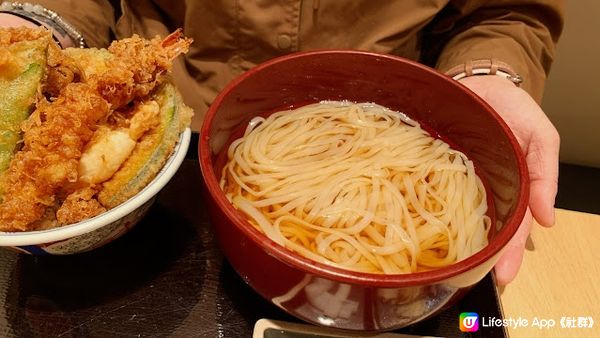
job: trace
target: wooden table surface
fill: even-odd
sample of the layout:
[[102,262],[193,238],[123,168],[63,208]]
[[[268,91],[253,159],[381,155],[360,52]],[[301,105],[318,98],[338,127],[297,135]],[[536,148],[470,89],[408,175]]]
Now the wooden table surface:
[[[536,224],[533,228],[526,250],[522,267],[515,281],[500,290],[505,319],[528,319],[528,328],[509,328],[510,338],[529,337],[600,337],[600,215],[557,209],[555,226],[551,228],[544,228]],[[539,326],[532,327],[537,317],[539,324],[546,319],[551,325],[551,320],[555,320],[555,327],[550,329],[540,329]],[[578,328],[589,324],[590,317],[595,322],[592,328]],[[562,327],[570,325],[575,327]]]

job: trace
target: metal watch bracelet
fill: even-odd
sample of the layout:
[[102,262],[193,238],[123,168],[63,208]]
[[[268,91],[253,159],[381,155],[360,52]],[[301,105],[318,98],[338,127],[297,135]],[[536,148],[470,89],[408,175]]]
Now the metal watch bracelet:
[[518,74],[507,64],[501,61],[494,59],[480,59],[478,60],[473,60],[464,64],[458,65],[445,72],[446,74],[456,80],[475,75],[497,75],[505,78],[512,82],[518,87],[523,81],[522,77]]

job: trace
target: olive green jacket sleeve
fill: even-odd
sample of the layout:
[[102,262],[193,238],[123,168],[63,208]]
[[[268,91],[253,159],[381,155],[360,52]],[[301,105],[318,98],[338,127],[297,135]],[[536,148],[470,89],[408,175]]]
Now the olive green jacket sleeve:
[[81,32],[88,46],[93,47],[106,47],[112,40],[112,33],[114,30],[115,21],[114,8],[108,0],[36,0],[32,2],[37,3],[46,8],[56,12],[68,22]]
[[541,1],[509,1],[492,0],[488,1],[455,1],[451,6],[453,13],[447,17],[455,16],[449,21],[440,21],[432,30],[436,35],[449,37],[441,40],[445,42],[438,57],[436,67],[443,72],[455,66],[477,59],[497,59],[510,65],[523,79],[522,86],[537,102],[541,101],[545,81],[555,54],[555,47],[563,26],[564,1],[551,0]]

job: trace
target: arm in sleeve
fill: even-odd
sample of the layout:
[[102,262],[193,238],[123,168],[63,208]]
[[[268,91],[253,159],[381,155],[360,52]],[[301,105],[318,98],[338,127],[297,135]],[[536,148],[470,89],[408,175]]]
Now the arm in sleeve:
[[35,2],[42,6],[55,12],[75,28],[81,32],[88,46],[93,47],[106,47],[112,40],[115,23],[115,17],[113,5],[107,0],[36,0]]
[[563,27],[564,1],[557,0],[545,1],[511,1],[492,0],[488,1],[457,1],[458,4],[451,4],[448,12],[453,19],[443,18],[432,23],[429,37],[445,42],[437,48],[439,53],[435,67],[444,72],[455,66],[474,60],[483,59],[495,59],[510,65],[524,80],[522,86],[539,104],[541,100],[545,81],[555,54],[556,43]]

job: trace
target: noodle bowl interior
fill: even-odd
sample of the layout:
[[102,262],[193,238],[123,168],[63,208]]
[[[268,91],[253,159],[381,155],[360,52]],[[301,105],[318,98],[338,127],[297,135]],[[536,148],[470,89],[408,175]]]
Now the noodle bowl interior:
[[452,148],[442,140],[432,137],[416,122],[402,114],[372,103],[359,103],[324,101],[295,109],[277,112],[265,118],[257,117],[250,121],[242,137],[233,141],[227,151],[227,161],[221,173],[220,186],[233,206],[244,214],[252,225],[275,242],[312,260],[340,268],[369,273],[397,274],[424,271],[446,266],[469,257],[487,245],[491,219],[486,214],[488,207],[485,188],[472,163],[463,153]]

